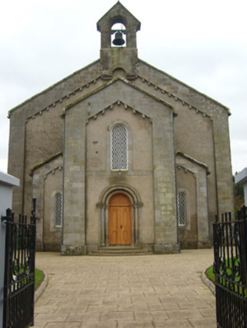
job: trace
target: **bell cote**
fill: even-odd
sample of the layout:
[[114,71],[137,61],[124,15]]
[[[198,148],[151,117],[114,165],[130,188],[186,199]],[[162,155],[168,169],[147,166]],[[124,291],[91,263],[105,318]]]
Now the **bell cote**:
[[103,78],[110,79],[113,77],[114,72],[121,70],[127,79],[134,79],[136,74],[137,50],[136,34],[140,29],[141,24],[119,1],[97,22],[97,29],[101,34],[101,45],[100,58],[103,69]]

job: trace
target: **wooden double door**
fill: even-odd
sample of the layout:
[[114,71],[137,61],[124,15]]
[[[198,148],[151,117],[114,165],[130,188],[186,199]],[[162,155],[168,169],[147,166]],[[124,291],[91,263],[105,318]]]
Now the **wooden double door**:
[[129,197],[122,193],[118,193],[113,195],[110,199],[109,204],[109,218],[108,223],[109,241],[109,245],[131,245],[132,240],[131,217],[131,203]]

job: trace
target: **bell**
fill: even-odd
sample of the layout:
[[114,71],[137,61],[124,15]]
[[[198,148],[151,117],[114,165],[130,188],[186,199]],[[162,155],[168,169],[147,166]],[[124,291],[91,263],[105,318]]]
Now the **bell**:
[[122,35],[121,31],[117,31],[115,34],[115,39],[113,40],[113,44],[117,46],[120,46],[124,44],[125,42],[123,38],[123,33]]

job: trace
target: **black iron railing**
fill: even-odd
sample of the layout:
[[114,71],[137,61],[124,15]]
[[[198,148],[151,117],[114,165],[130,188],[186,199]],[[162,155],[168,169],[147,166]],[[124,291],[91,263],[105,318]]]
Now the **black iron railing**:
[[247,328],[247,245],[247,224],[246,207],[243,207],[241,211],[238,214],[238,220],[232,220],[231,213],[222,214],[220,221],[216,216],[216,221],[213,226],[214,240],[214,266],[216,293],[216,305],[217,327],[224,328]]
[[27,221],[27,216],[19,215],[19,222],[14,222],[14,214],[8,209],[5,217],[2,217],[2,220],[6,225],[5,266],[4,291],[4,303],[3,326],[5,328],[26,328],[34,325],[34,302],[35,280],[35,238],[36,230],[35,207],[35,200],[33,200],[33,209],[29,224]]

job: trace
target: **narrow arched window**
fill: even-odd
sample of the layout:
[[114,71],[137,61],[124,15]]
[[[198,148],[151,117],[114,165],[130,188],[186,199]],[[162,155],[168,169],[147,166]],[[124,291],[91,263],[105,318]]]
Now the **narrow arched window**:
[[186,193],[183,191],[182,191],[178,193],[177,197],[177,201],[178,219],[178,225],[181,226],[186,226],[187,224],[187,206]]
[[127,170],[128,168],[128,161],[127,154],[128,142],[127,129],[122,125],[116,125],[112,128],[111,139],[111,169],[114,170]]
[[62,194],[60,193],[56,193],[55,196],[55,226],[62,226],[62,221],[63,207],[63,203]]

